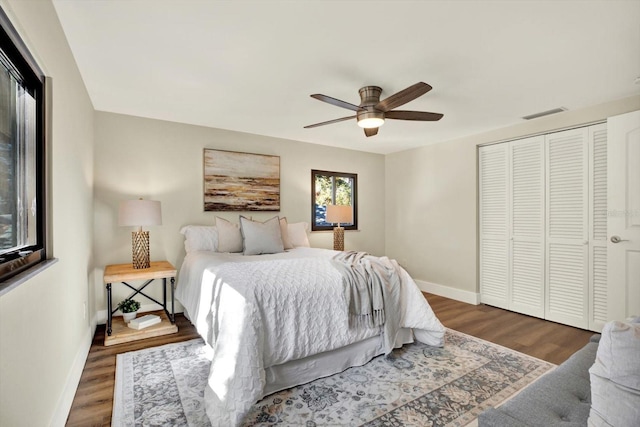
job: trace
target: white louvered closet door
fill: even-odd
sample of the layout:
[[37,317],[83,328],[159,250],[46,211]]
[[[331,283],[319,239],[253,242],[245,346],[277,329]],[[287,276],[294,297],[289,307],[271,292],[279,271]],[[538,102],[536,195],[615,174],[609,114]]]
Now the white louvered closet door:
[[480,288],[481,302],[498,307],[507,309],[509,304],[509,192],[509,173],[508,150],[507,144],[499,144],[479,148],[479,212],[480,234]]
[[545,319],[582,328],[589,328],[588,246],[588,221],[589,217],[588,202],[588,128],[580,128],[546,135],[547,162],[546,167],[546,221],[547,227],[546,250],[546,261],[547,269]]
[[510,275],[511,279],[510,309],[524,314],[544,318],[544,303],[545,259],[544,255],[545,219],[545,178],[544,135],[515,141],[509,143],[511,173],[511,261]]
[[589,257],[589,292],[590,296],[589,307],[589,329],[600,332],[605,323],[609,320],[607,314],[608,307],[607,270],[607,222],[608,218],[607,201],[607,128],[606,123],[589,127],[589,197],[589,230],[590,234]]

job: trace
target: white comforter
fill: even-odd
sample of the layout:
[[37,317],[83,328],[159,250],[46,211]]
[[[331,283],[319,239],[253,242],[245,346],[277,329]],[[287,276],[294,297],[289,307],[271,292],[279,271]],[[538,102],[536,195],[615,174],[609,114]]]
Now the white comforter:
[[[298,248],[283,254],[252,256],[198,252],[188,254],[181,269],[176,294],[200,334],[214,350],[214,354],[205,395],[206,411],[214,426],[238,425],[251,406],[263,396],[266,368],[338,348],[381,334],[381,348],[387,353],[392,350],[384,342],[394,342],[394,337],[385,337],[376,329],[349,329],[347,303],[340,273],[331,264],[331,258],[338,252],[312,248]],[[410,276],[400,268],[399,289],[395,289],[399,306],[395,308],[400,327],[413,328],[416,339],[430,345],[442,345],[444,329]],[[393,261],[382,257],[381,261],[392,265]],[[391,306],[384,310],[395,310]]]

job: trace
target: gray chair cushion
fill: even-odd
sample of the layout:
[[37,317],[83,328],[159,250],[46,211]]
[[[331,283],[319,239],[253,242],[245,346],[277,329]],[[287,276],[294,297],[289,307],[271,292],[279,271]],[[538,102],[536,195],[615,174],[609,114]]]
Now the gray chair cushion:
[[519,419],[531,427],[547,427],[557,425],[583,427],[589,415],[590,405],[590,389],[589,380],[575,375],[552,372],[546,375],[528,387],[526,391],[518,395],[501,407],[500,410],[514,418]]
[[589,342],[580,350],[572,355],[569,359],[555,369],[557,373],[569,374],[578,376],[587,380],[590,378],[589,370],[594,363],[598,347],[598,343],[593,342]]
[[529,425],[522,422],[499,410],[494,408],[490,408],[479,415],[478,420],[479,426],[504,427],[530,427]]
[[562,364],[527,387],[516,396],[499,407],[489,409],[478,416],[478,427],[582,427],[586,426],[591,404],[590,378],[588,370],[593,364],[597,353],[598,343],[593,341],[594,336],[591,341]]

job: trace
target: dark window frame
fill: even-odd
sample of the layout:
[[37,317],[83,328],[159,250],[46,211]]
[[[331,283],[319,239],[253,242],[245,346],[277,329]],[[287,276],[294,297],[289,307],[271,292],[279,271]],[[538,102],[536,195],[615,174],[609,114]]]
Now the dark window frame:
[[47,205],[46,182],[47,172],[46,168],[45,117],[45,79],[44,74],[29,51],[4,11],[0,7],[0,49],[21,75],[23,85],[34,97],[36,105],[36,121],[35,125],[36,173],[35,179],[36,191],[36,244],[5,253],[0,256],[0,284],[21,273],[38,265],[47,259],[47,216],[46,209]]
[[353,223],[354,224],[342,226],[346,230],[358,230],[358,197],[357,174],[341,172],[319,170],[311,169],[311,231],[325,231],[332,230],[336,226],[334,225],[325,226],[316,224],[316,189],[315,184],[317,175],[348,178],[352,180],[353,183],[352,188]]

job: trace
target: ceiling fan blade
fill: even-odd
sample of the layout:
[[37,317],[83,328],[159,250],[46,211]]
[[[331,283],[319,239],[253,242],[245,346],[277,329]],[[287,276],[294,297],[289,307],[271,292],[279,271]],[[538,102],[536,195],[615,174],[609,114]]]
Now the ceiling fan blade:
[[355,114],[354,116],[350,116],[331,120],[329,121],[318,123],[306,126],[303,128],[312,128],[325,125],[336,123],[347,120],[356,118]]
[[419,121],[436,121],[440,120],[443,116],[443,114],[437,113],[428,112],[412,111],[397,110],[393,111],[389,111],[385,113],[385,118],[388,119],[406,120]]
[[375,136],[378,132],[378,129],[380,128],[364,128],[364,132],[367,137]]
[[320,94],[312,94],[311,97],[323,102],[324,102],[340,107],[348,109],[354,111],[360,111],[361,107],[341,100],[324,95]]
[[421,96],[431,90],[431,86],[423,82],[419,82],[415,84],[399,92],[398,92],[379,102],[374,108],[386,112],[409,102]]

